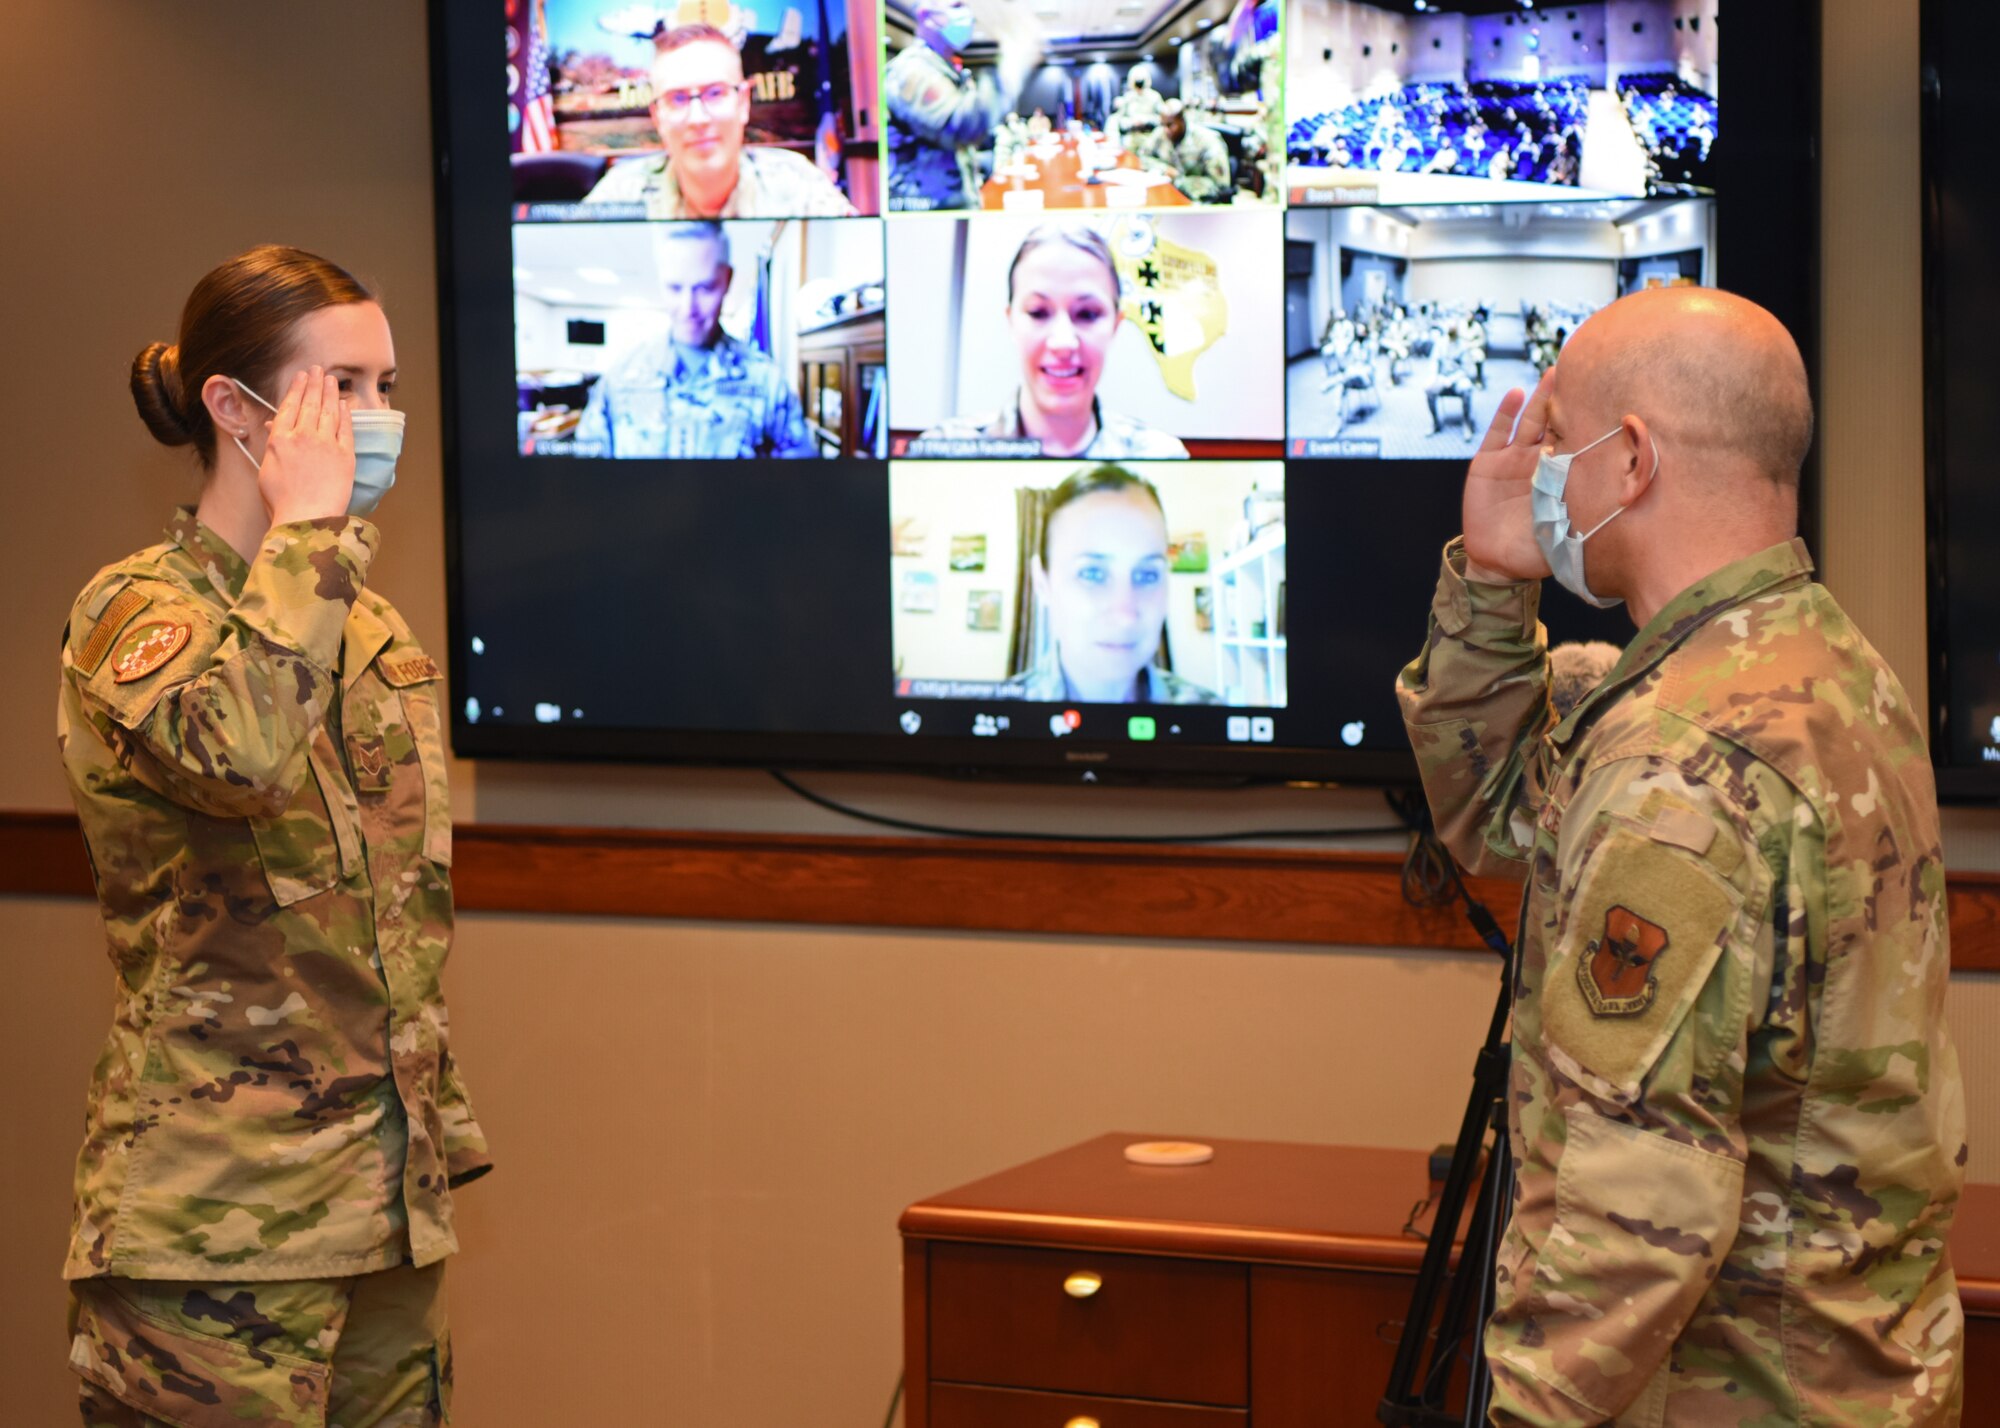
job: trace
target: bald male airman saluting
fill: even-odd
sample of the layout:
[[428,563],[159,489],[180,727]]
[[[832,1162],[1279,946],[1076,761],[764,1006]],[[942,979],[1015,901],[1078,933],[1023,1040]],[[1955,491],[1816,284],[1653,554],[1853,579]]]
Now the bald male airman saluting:
[[[1509,392],[1467,473],[1462,536],[1448,544],[1424,648],[1398,680],[1406,721],[1439,832],[1467,867],[1527,882],[1517,950],[1509,1118],[1518,1177],[1486,1339],[1495,1425],[1945,1425],[1959,1422],[1964,1324],[1946,1243],[1967,1157],[1960,1071],[1943,1012],[1949,964],[1942,850],[1922,718],[1893,674],[1813,575],[1796,523],[1798,476],[1813,430],[1806,372],[1790,335],[1767,311],[1722,292],[1682,287],[1627,296],[1584,323],[1531,397]],[[1560,720],[1551,709],[1546,636],[1535,615],[1548,575],[1591,603],[1627,602],[1639,632],[1602,684]]]

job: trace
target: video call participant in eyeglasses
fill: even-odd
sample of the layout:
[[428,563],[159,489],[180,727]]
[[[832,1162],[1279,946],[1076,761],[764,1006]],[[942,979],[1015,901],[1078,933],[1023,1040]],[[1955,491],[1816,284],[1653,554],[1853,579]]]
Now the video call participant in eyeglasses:
[[745,146],[751,90],[736,46],[716,27],[698,23],[677,27],[659,38],[651,72],[654,97],[650,112],[666,150],[666,157],[616,164],[584,199],[588,203],[644,203],[650,219],[852,216],[857,210],[811,161],[793,151],[773,146]]
[[1042,456],[1108,459],[1184,459],[1189,452],[1180,440],[1129,417],[1104,412],[1095,395],[1121,317],[1121,284],[1106,240],[1094,227],[1052,224],[1039,225],[1024,238],[1009,268],[1007,321],[1020,361],[1020,384],[1004,407],[980,416],[955,418],[923,433],[923,440],[983,437],[1036,438]]
[[796,395],[772,357],[724,331],[720,315],[733,278],[728,240],[721,223],[701,221],[664,225],[654,230],[654,250],[667,326],[666,336],[640,345],[596,383],[576,431],[571,454],[588,457],[713,458],[757,457],[810,458],[820,455]]

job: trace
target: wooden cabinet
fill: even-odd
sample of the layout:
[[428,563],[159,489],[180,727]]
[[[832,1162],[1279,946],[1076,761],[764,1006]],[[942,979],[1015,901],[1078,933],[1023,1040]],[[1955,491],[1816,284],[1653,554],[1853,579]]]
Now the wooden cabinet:
[[887,432],[884,314],[878,309],[857,314],[802,333],[798,337],[799,391],[801,404],[823,455],[875,455],[878,434]]
[[[1416,1152],[1243,1141],[1216,1141],[1213,1162],[1188,1168],[1141,1167],[1123,1160],[1123,1146],[1157,1136],[1113,1133],[917,1203],[903,1214],[907,1428],[1354,1428],[1374,1422],[1424,1242],[1403,1228],[1428,1193],[1424,1155]],[[2000,1414],[2000,1187],[1970,1186],[1951,1242],[1968,1314],[1966,1423]]]

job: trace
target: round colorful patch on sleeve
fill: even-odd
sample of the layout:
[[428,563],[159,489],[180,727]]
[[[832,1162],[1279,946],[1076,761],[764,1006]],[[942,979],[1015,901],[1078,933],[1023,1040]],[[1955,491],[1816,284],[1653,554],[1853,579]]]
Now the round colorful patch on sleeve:
[[120,684],[134,681],[154,673],[184,647],[190,636],[190,625],[170,620],[153,620],[135,627],[122,638],[112,659],[113,681]]

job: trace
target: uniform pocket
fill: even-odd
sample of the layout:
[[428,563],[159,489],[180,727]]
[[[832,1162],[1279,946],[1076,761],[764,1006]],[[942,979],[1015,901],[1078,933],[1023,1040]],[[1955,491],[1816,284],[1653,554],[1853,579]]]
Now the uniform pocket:
[[449,867],[452,862],[452,827],[443,729],[437,695],[438,683],[434,680],[398,689],[404,716],[416,747],[424,784],[424,823],[423,856],[440,866]]
[[333,817],[317,751],[307,758],[307,767],[284,812],[270,817],[254,817],[248,820],[272,899],[282,908],[330,890],[338,881],[341,873],[343,824]]
[[1566,1116],[1567,1134],[1557,1175],[1555,1219],[1537,1258],[1529,1291],[1514,1313],[1534,1318],[1544,1339],[1533,1351],[1537,1375],[1593,1409],[1640,1400],[1698,1301],[1716,1276],[1735,1237],[1744,1171],[1740,1162],[1605,1117],[1586,1107],[1573,1107]]
[[248,1422],[286,1428],[324,1428],[330,1386],[329,1370],[325,1364],[248,1348],[225,1339],[190,1332],[145,1314],[108,1281],[84,1280],[73,1284],[73,1332],[69,1363],[74,1371],[118,1400],[177,1428],[241,1428]]

